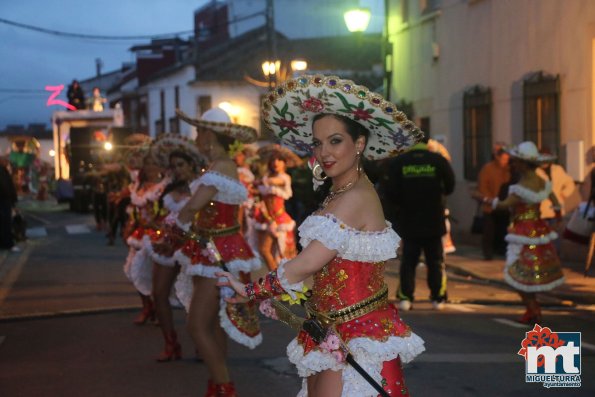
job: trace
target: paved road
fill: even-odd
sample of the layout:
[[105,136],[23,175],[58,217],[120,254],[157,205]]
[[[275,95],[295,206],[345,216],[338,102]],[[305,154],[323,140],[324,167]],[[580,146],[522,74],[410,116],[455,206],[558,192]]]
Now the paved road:
[[[36,214],[37,221],[30,220],[31,226],[44,228],[47,233],[29,241],[21,254],[0,258],[0,396],[181,396],[203,396],[207,376],[204,364],[194,361],[191,341],[183,331],[184,313],[178,309],[175,314],[184,347],[184,360],[158,365],[153,359],[161,349],[161,337],[157,326],[133,326],[131,321],[140,303],[134,291],[120,271],[126,250],[122,245],[107,248],[102,234],[92,230],[90,217],[63,213]],[[426,342],[427,351],[405,368],[406,379],[413,396],[540,396],[544,393],[568,396],[595,396],[595,317],[591,306],[566,307],[553,299],[546,310],[546,325],[557,331],[582,331],[583,343],[582,356],[583,386],[579,389],[546,390],[539,385],[524,383],[524,359],[516,354],[527,329],[511,321],[522,312],[514,292],[500,287],[480,284],[471,279],[450,275],[449,292],[454,303],[442,312],[431,311],[422,268],[418,275],[418,302],[413,311],[402,313],[403,317]],[[300,386],[294,370],[285,357],[285,347],[294,334],[278,323],[264,320],[265,344],[252,351],[230,343],[230,368],[242,397],[271,396],[294,396]],[[392,292],[396,287],[396,263],[386,272]]]

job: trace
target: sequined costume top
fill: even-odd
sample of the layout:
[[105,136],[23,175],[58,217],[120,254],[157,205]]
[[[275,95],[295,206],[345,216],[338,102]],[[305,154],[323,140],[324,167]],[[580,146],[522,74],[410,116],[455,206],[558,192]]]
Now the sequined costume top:
[[262,179],[263,184],[258,187],[261,202],[255,207],[254,217],[256,230],[271,232],[278,239],[278,245],[282,251],[277,255],[278,259],[283,258],[290,259],[296,255],[296,247],[294,235],[295,222],[286,211],[285,205],[285,201],[292,197],[291,178],[288,174],[284,173],[277,176],[276,178],[281,178],[284,182],[283,186],[278,186],[270,185],[270,179],[267,175]]
[[[299,228],[300,244],[306,248],[313,240],[317,240],[329,249],[337,251],[337,256],[314,275],[314,283],[308,304],[314,311],[331,316],[345,313],[335,318],[336,330],[353,353],[356,360],[378,381],[382,380],[381,372],[385,363],[400,357],[401,361],[408,362],[424,350],[423,342],[400,318],[396,307],[386,299],[386,285],[384,279],[385,264],[387,260],[395,257],[399,239],[388,223],[384,230],[375,232],[360,231],[350,227],[331,214],[309,216]],[[343,384],[343,396],[376,396],[377,392],[350,366],[313,342],[309,335],[302,331],[287,348],[289,358],[297,367],[300,376],[305,377],[327,369],[342,370]],[[362,305],[368,309],[352,310]],[[284,271],[282,265],[279,270],[281,278]]]
[[[247,198],[247,192],[244,186],[238,181],[215,171],[207,171],[192,184],[191,189],[196,190],[202,185],[214,186],[218,191],[211,201],[195,215],[191,228],[195,234],[211,236],[227,267],[232,273],[247,272],[260,268],[260,261],[256,258],[240,232],[238,220],[238,213],[239,207]],[[195,239],[188,239],[183,247],[177,251],[174,256],[183,267],[185,273],[189,275],[196,275],[214,278],[216,273],[220,268],[205,250]]]
[[511,209],[511,223],[508,229],[508,233],[505,238],[508,244],[506,264],[504,271],[504,277],[507,283],[519,290],[526,292],[534,292],[550,290],[564,282],[559,258],[552,243],[558,236],[540,216],[540,204],[551,194],[551,181],[546,181],[544,189],[536,193],[518,184],[510,186],[508,195],[513,194],[520,198],[520,202]]
[[134,183],[130,185],[130,191],[131,203],[129,207],[130,221],[134,223],[134,228],[131,234],[127,239],[128,245],[140,250],[143,246],[143,237],[148,234],[155,234],[157,227],[164,215],[159,206],[158,201],[165,188],[170,182],[170,178],[164,178],[160,182],[147,186],[141,186],[139,182]]
[[[176,197],[170,192],[165,195],[162,200],[162,218],[159,231],[154,234],[144,236],[143,240],[143,244],[149,255],[154,262],[160,265],[167,266],[174,266],[176,263],[173,253],[180,248],[177,244],[179,244],[177,239],[172,239],[169,232],[177,219],[179,213],[189,200],[196,189],[196,185],[193,180],[189,185],[190,188],[188,194],[181,194]],[[154,247],[155,244],[165,244],[169,245],[173,248],[172,255],[165,255],[155,252]]]
[[[247,198],[247,190],[239,181],[214,171],[207,171],[191,184],[191,191],[196,191],[202,186],[213,186],[218,190],[210,202],[195,215],[190,231],[198,235],[207,236],[211,238],[228,270],[245,282],[249,281],[251,271],[259,269],[261,265],[260,259],[256,258],[240,232],[238,220],[239,207]],[[216,278],[215,273],[222,270],[211,251],[202,246],[196,239],[190,237],[173,256],[182,267],[182,272],[176,283],[177,295],[188,311],[193,288],[190,276],[197,276]],[[250,348],[254,348],[263,341],[259,326],[257,308],[252,302],[241,304],[230,304],[220,298],[219,318],[221,326],[231,339]]]
[[258,211],[255,216],[256,222],[261,226],[257,227],[262,230],[266,229],[273,222],[278,225],[285,224],[291,224],[295,227],[295,223],[285,209],[285,201],[292,197],[293,193],[291,187],[291,177],[287,174],[281,174],[275,178],[283,179],[284,183],[283,186],[278,186],[270,185],[270,179],[267,175],[263,178],[262,183],[258,188],[263,206],[261,206],[262,210]]

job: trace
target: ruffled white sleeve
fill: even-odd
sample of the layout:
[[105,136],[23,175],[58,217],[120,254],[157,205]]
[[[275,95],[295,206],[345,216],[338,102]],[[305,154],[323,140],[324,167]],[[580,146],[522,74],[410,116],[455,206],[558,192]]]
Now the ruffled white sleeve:
[[551,181],[546,181],[544,189],[538,192],[533,191],[524,187],[519,184],[514,184],[509,187],[509,194],[514,194],[518,196],[526,202],[531,203],[539,203],[548,198],[552,190]]
[[339,257],[349,260],[367,262],[380,262],[396,257],[396,253],[399,241],[400,240],[398,236],[387,221],[387,226],[384,230],[375,232],[361,231],[354,229],[332,215],[312,215],[306,219],[298,229],[300,238],[300,243],[304,248],[313,240],[317,240],[330,250],[336,250]]
[[202,185],[214,186],[218,191],[212,200],[232,205],[234,204],[238,205],[247,200],[248,196],[247,190],[239,181],[214,171],[208,171],[191,184],[191,190],[193,187],[197,188]]

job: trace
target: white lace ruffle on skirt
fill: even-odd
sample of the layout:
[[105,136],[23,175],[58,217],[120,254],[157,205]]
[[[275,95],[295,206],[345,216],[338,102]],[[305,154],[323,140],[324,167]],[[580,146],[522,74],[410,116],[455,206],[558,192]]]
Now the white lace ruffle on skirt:
[[[403,363],[409,362],[425,350],[424,341],[412,332],[409,337],[390,337],[385,341],[378,341],[363,337],[353,339],[347,343],[357,362],[380,384],[382,379],[381,373],[384,362],[391,361],[399,356]],[[353,367],[339,362],[329,353],[314,350],[304,356],[303,347],[294,339],[287,347],[288,358],[297,368],[299,376],[304,378],[319,372],[329,369],[342,372],[343,389],[341,397],[377,397],[378,393]],[[307,397],[307,388],[305,380],[297,397]]]

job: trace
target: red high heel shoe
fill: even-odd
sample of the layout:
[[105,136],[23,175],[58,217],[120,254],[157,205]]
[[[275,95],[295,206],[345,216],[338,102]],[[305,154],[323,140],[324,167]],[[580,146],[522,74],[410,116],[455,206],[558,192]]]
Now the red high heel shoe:
[[165,344],[165,348],[163,352],[156,358],[157,362],[165,362],[177,360],[181,359],[181,345],[178,343],[176,331],[172,331],[169,333],[164,333]]
[[517,322],[528,325],[533,326],[533,325],[541,323],[542,317],[541,310],[542,309],[538,308],[533,310],[527,309],[521,318],[518,319]]
[[217,397],[217,391],[216,386],[212,379],[208,379],[207,390],[207,391],[204,397]]
[[139,325],[144,325],[148,320],[152,323],[156,323],[156,314],[153,302],[148,297],[146,301],[143,298],[143,308],[141,312],[137,315],[133,321],[134,324]]
[[237,397],[236,391],[233,382],[227,382],[229,383],[219,384],[215,384],[215,393],[213,397]]

